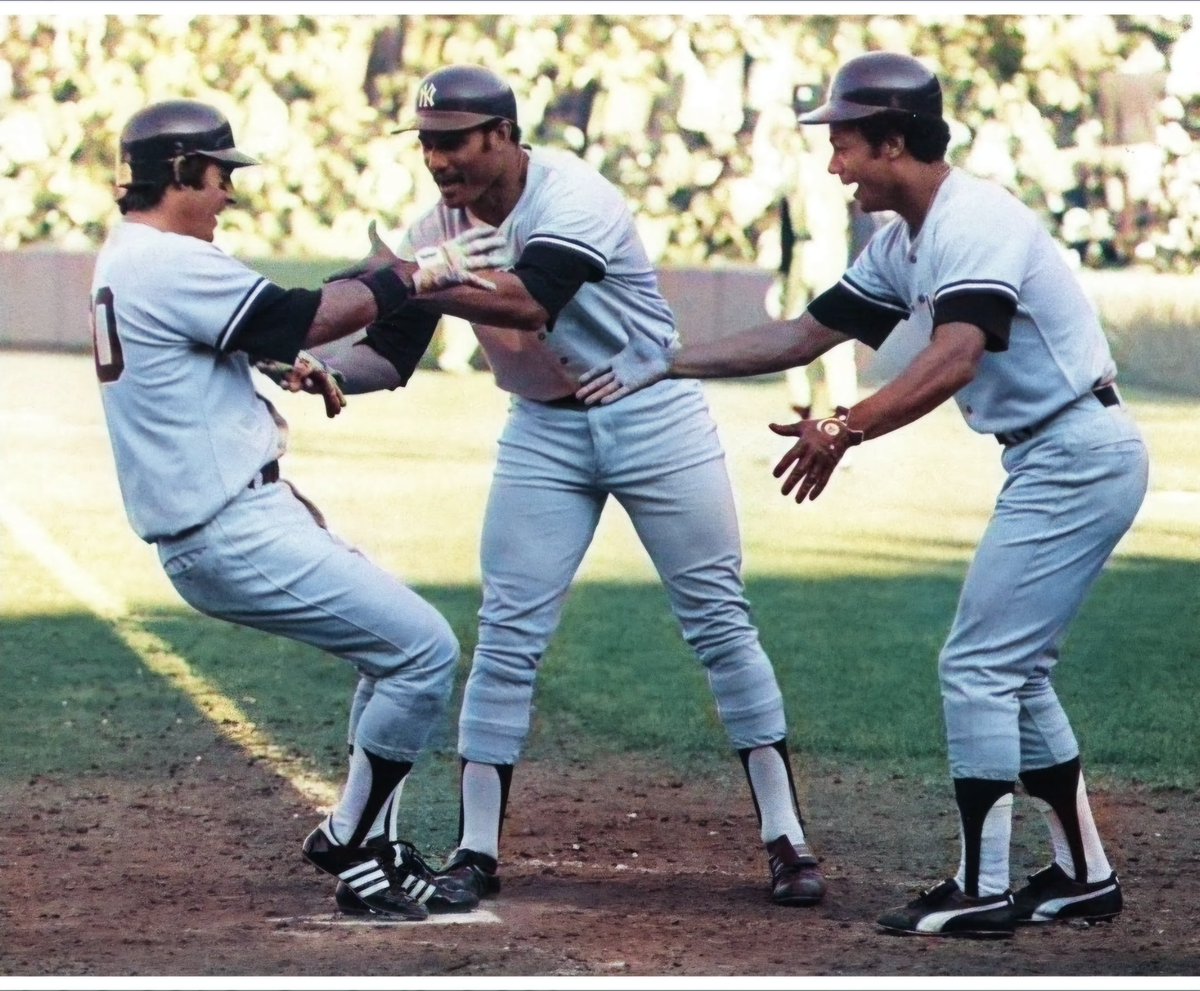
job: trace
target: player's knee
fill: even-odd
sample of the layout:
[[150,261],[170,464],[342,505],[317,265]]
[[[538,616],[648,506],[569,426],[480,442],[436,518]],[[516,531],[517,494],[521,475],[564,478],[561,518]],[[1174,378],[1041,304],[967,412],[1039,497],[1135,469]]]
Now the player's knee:
[[413,686],[429,686],[435,695],[448,693],[453,680],[460,654],[459,642],[452,629],[440,614],[434,613],[422,636],[394,649],[378,675],[381,679],[401,681]]
[[730,668],[739,669],[748,665],[757,666],[765,657],[757,632],[750,623],[722,623],[709,625],[700,630],[685,635],[685,639],[693,649],[702,666],[711,673]]
[[944,697],[952,696],[965,690],[966,683],[973,680],[980,670],[976,655],[944,649],[939,656],[937,671],[941,690]]
[[426,664],[432,673],[448,684],[452,681],[460,655],[460,647],[458,639],[447,622],[439,616],[439,622],[426,653]]
[[481,642],[476,648],[472,661],[472,680],[482,683],[510,686],[520,686],[532,684],[536,677],[540,655],[522,646],[507,647],[495,644],[485,644]]

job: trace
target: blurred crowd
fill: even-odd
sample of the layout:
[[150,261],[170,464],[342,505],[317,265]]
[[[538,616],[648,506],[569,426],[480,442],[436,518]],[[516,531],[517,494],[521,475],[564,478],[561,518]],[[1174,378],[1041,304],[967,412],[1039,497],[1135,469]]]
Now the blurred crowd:
[[[1042,215],[1083,266],[1140,265],[1162,271],[1192,271],[1200,253],[1200,32],[1189,16],[1127,15],[717,16],[657,15],[433,16],[72,15],[0,18],[0,249],[39,245],[84,251],[98,246],[115,215],[112,188],[119,127],[147,102],[183,95],[216,104],[230,117],[239,145],[265,165],[236,173],[238,196],[249,209],[225,214],[218,243],[241,257],[357,257],[365,251],[368,220],[398,232],[436,198],[413,135],[390,133],[411,108],[417,80],[450,61],[484,63],[507,77],[516,91],[526,140],[574,149],[627,192],[652,257],[660,264],[740,263],[779,266],[781,187],[795,110],[818,100],[838,63],[867,49],[909,50],[942,78],[952,130],[951,161],[1005,184]],[[841,195],[834,178],[817,174],[811,181],[829,183],[829,196]]]

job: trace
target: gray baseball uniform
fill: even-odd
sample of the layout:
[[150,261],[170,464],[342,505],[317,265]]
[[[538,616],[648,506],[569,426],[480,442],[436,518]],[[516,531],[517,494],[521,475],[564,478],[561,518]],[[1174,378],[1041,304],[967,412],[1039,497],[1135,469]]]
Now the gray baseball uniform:
[[[547,246],[576,253],[602,277],[584,283],[548,327],[536,333],[478,325],[474,327],[500,386],[513,394],[484,522],[481,553],[483,594],[478,642],[460,716],[459,752],[470,761],[502,765],[515,763],[528,732],[532,692],[538,665],[558,623],[565,598],[610,494],[622,504],[662,578],[685,638],[706,669],[722,721],[735,748],[759,747],[784,739],[786,730],[780,692],[770,663],[761,646],[742,591],[740,537],[723,452],[698,382],[662,382],[617,405],[586,408],[572,398],[581,372],[619,353],[634,335],[645,335],[664,346],[675,342],[674,322],[623,196],[590,166],[567,152],[532,149],[527,183],[518,203],[497,230],[508,239],[515,259],[530,247]],[[411,226],[398,252],[404,258],[456,235],[473,223],[468,213],[438,204]]]
[[351,737],[371,752],[394,761],[414,761],[448,695],[459,649],[443,616],[411,590],[328,531],[288,483],[279,483],[278,459],[286,446],[286,424],[269,403],[255,392],[248,353],[292,362],[308,329],[308,323],[267,318],[285,291],[205,241],[126,220],[115,227],[98,256],[92,289],[96,366],[124,504],[133,529],[146,541],[156,543],[162,566],[182,598],[201,612],[317,646],[355,665],[362,678]]
[[951,633],[940,657],[940,674],[953,777],[1014,781],[1020,772],[1061,764],[1079,755],[1077,743],[1050,681],[1060,643],[1107,558],[1136,515],[1147,488],[1147,451],[1112,384],[1117,371],[1095,313],[1056,245],[1032,211],[999,186],[954,169],[942,185],[915,239],[910,240],[908,225],[898,218],[879,231],[832,292],[811,307],[816,318],[878,347],[896,321],[911,314],[929,339],[934,311],[986,292],[1016,307],[1007,336],[991,334],[976,377],[954,396],[966,421],[975,431],[999,435],[1007,479],[968,573]]

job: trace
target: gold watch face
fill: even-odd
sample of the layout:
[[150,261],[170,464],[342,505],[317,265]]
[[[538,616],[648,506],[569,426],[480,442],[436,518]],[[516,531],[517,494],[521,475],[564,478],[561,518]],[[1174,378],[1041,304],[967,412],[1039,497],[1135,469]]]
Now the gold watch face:
[[837,420],[828,419],[821,422],[820,429],[825,433],[831,437],[835,437],[841,433],[843,429],[842,425]]

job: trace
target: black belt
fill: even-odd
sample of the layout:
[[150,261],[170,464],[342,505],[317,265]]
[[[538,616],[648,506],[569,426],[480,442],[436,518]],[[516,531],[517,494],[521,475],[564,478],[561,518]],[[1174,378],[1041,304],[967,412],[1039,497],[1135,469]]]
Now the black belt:
[[253,476],[248,485],[248,488],[255,489],[267,484],[271,484],[279,481],[280,475],[280,468],[278,460],[274,460],[265,465]]
[[556,408],[562,408],[583,411],[593,408],[582,401],[575,398],[574,394],[571,394],[557,399],[540,401],[545,405]]
[[[1032,426],[1011,432],[995,434],[997,441],[1006,448],[1030,439],[1060,414],[1061,410],[1046,419]],[[1109,384],[1092,389],[1092,395],[1105,407],[1120,406],[1121,400],[1115,385]]]

